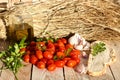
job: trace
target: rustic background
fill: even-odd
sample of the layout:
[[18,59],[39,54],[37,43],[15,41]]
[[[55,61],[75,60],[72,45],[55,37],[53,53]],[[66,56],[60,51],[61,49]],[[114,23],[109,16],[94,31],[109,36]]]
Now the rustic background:
[[[18,14],[20,13],[24,14],[26,13],[30,14],[33,18],[33,24],[34,32],[35,36],[40,37],[41,35],[43,36],[47,32],[55,36],[57,36],[59,37],[68,35],[71,31],[73,33],[77,32],[81,34],[84,37],[89,40],[93,39],[94,40],[110,40],[114,39],[116,40],[120,40],[120,1],[118,0],[3,0],[5,1],[0,0],[0,2],[7,2],[7,9],[11,7],[12,6],[14,6],[13,8],[8,12],[4,13],[4,23],[1,19],[0,23],[1,21],[1,31],[0,33],[3,35],[0,35],[1,38],[5,38],[6,37],[5,34],[6,34],[3,25],[6,26],[10,24],[8,18],[9,17],[14,14]],[[21,3],[23,2],[26,4],[17,5],[15,6],[13,5],[17,3]],[[32,2],[34,3],[31,3]],[[4,24],[5,23],[7,24]]]
[[[1,11],[0,16],[0,38],[6,38],[6,30],[8,26],[9,25],[10,25],[9,21],[14,17],[11,18],[12,15],[21,14],[19,13],[25,14],[29,14],[33,17],[33,21],[34,35],[38,37],[45,35],[46,31],[52,35],[57,36],[59,37],[68,35],[71,31],[73,33],[77,32],[79,33],[88,40],[108,40],[108,41],[113,49],[115,49],[117,60],[115,64],[110,66],[106,74],[102,76],[98,77],[93,77],[86,75],[82,75],[77,73],[72,69],[70,69],[66,67],[64,67],[64,72],[63,69],[59,69],[54,73],[50,73],[45,70],[38,70],[35,66],[29,65],[26,66],[21,69],[20,70],[17,75],[20,80],[41,80],[39,79],[46,80],[57,80],[55,79],[62,80],[111,80],[120,80],[120,68],[119,70],[120,64],[120,57],[119,59],[120,53],[120,48],[119,50],[120,44],[120,1],[118,0],[42,0],[38,1],[22,0],[0,0],[1,4],[3,2],[8,2],[7,7],[5,12],[3,11],[5,6],[1,5],[0,6]],[[13,75],[9,70],[5,70],[0,77],[0,80],[15,80]],[[27,3],[23,4],[22,4],[14,6],[14,3],[24,2],[23,1]],[[1,45],[5,45],[3,42]],[[110,41],[110,40],[114,40],[115,41]],[[62,75],[65,74],[65,76]],[[30,3],[33,2],[35,3]]]

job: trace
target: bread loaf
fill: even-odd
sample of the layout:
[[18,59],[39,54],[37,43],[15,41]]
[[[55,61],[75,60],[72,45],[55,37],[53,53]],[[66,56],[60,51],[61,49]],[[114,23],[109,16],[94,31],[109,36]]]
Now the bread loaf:
[[[88,64],[88,69],[87,73],[90,75],[94,76],[98,76],[103,75],[106,71],[107,66],[108,66],[116,60],[115,53],[114,55],[115,51],[110,47],[111,46],[105,43],[105,48],[107,48],[103,51],[98,53],[97,55],[93,56],[93,54],[91,54],[89,55]],[[96,41],[92,43],[91,46],[91,47],[95,46],[95,44],[100,42],[102,41]],[[91,50],[92,52],[92,47]]]

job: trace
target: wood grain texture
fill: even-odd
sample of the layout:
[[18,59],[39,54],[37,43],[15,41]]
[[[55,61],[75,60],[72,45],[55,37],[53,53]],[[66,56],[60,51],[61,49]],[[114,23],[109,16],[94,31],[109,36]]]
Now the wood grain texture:
[[24,66],[20,68],[17,74],[18,80],[30,80],[31,78],[31,69],[32,65],[28,63],[24,63],[23,62]]
[[58,68],[54,71],[50,72],[47,70],[46,69],[42,70],[37,68],[38,67],[33,66],[32,76],[32,80],[64,80],[63,71],[63,69],[62,68]]
[[64,70],[65,80],[90,80],[88,75],[82,74],[81,74],[77,72],[72,68],[66,67],[65,65]]
[[114,80],[114,78],[112,74],[110,69],[108,68],[110,67],[108,67],[105,74],[101,76],[95,77],[89,76],[89,79],[92,80]]
[[120,64],[120,57],[119,59],[120,55],[120,42],[118,41],[112,41],[114,42],[109,42],[109,43],[113,49],[115,49],[116,54],[115,54],[117,58],[115,63],[112,65],[110,67],[114,75],[115,80],[119,80],[120,78],[120,68],[119,70]]
[[114,80],[113,76],[109,68],[107,69],[106,74],[103,75],[98,77],[93,77],[86,74],[81,74],[77,72],[75,72],[72,68],[66,67],[64,67],[65,80]]
[[[19,69],[18,74],[17,72],[17,76],[18,80],[30,80],[31,76],[31,64],[25,64],[25,66]],[[16,80],[14,75],[13,72],[8,69],[5,69],[1,71],[0,72],[1,76],[0,74],[0,80]],[[0,69],[2,67],[2,63],[0,61]]]

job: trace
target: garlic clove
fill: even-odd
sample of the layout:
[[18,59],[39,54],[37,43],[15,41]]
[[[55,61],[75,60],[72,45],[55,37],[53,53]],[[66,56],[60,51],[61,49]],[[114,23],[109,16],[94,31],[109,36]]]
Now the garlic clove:
[[80,41],[81,36],[77,33],[76,34],[69,38],[68,41],[71,45],[78,45]]
[[87,58],[88,56],[88,55],[84,50],[82,53],[83,58]]
[[84,73],[85,74],[86,73],[86,69],[84,64],[79,63],[74,69],[76,69],[74,70],[82,74]]
[[84,50],[90,50],[90,43],[87,42],[86,46],[82,49]]
[[83,45],[75,45],[74,48],[78,50],[83,50]]

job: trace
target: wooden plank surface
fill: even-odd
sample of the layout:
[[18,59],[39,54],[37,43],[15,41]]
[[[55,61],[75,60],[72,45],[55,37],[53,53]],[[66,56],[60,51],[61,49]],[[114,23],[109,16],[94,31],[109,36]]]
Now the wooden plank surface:
[[89,79],[92,80],[114,80],[114,78],[112,74],[110,69],[108,68],[110,67],[108,67],[105,74],[101,76],[95,77],[89,76]]
[[31,69],[32,65],[28,63],[29,64],[25,64],[24,62],[24,67],[20,68],[17,74],[18,79],[21,80],[30,80],[31,78]]
[[33,66],[32,76],[32,80],[64,80],[63,72],[63,68],[58,68],[54,71],[50,72],[48,70],[44,69],[39,69],[35,66]]
[[[19,69],[18,74],[17,72],[17,76],[18,80],[30,80],[31,74],[31,64],[25,64],[25,66]],[[13,72],[7,69],[3,70],[2,70],[0,78],[0,80],[16,80],[14,74],[12,73]],[[0,63],[0,68],[2,65],[2,63]]]
[[106,72],[107,73],[103,75],[98,77],[93,77],[85,74],[81,74],[77,72],[75,72],[72,68],[64,67],[65,71],[64,69],[65,73],[65,80],[114,80],[113,76],[109,68],[109,66]]
[[120,80],[120,42],[118,41],[114,41],[109,43],[111,46],[112,47],[115,49],[116,61],[115,63],[110,66],[111,69],[114,75],[115,80]]

